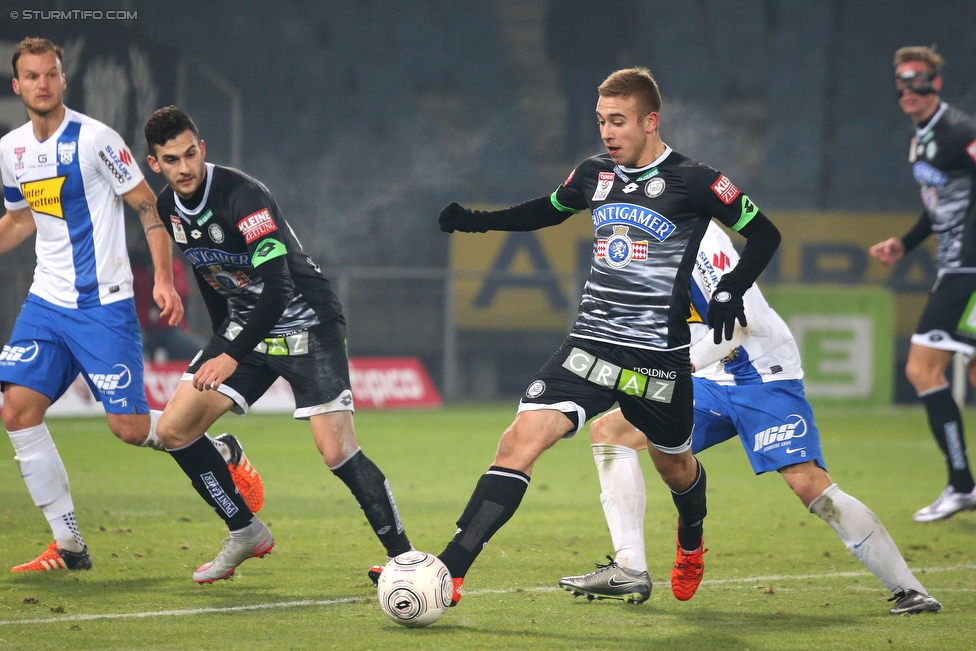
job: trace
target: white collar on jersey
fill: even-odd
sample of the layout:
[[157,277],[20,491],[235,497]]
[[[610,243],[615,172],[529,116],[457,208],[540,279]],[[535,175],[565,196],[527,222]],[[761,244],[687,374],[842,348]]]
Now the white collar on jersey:
[[924,127],[916,128],[916,138],[920,139],[933,128],[949,107],[948,103],[944,102],[941,102],[938,110],[928,121]]
[[193,210],[187,209],[182,203],[179,196],[174,192],[174,199],[176,205],[183,214],[180,215],[189,222],[190,220],[184,215],[190,215],[194,216],[198,215],[206,204],[209,194],[213,177],[213,173],[214,165],[210,163],[205,163],[207,175],[204,194],[198,207]]
[[631,168],[622,166],[618,166],[620,170],[629,174],[639,174],[662,163],[670,154],[673,151],[671,147],[663,143],[665,147],[665,151],[656,159],[647,165],[639,168]]

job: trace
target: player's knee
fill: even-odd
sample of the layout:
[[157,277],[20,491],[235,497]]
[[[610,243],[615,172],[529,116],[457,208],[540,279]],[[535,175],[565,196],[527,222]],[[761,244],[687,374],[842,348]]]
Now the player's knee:
[[109,420],[109,427],[113,434],[125,443],[138,446],[144,442],[148,433],[148,429],[135,422],[127,421]]
[[8,401],[5,404],[0,415],[5,426],[8,432],[21,430],[38,425],[43,422],[44,410],[39,411],[28,405],[24,405],[18,402]]
[[922,360],[915,359],[910,356],[905,369],[906,377],[918,393],[924,392],[945,385],[947,381],[945,374],[944,368],[938,365],[934,365]]
[[590,423],[590,435],[591,443],[596,444],[600,444],[613,443],[612,428],[608,422],[607,416],[602,416]]

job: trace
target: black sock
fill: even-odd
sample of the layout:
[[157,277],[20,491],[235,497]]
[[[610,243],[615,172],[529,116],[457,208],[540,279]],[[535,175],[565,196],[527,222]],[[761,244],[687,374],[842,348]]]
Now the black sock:
[[968,464],[963,426],[960,412],[951,394],[951,389],[947,384],[945,388],[920,396],[926,409],[931,430],[944,456],[948,472],[948,482],[957,492],[971,492],[974,488],[974,481]]
[[389,484],[380,469],[359,450],[332,472],[344,482],[351,491],[364,513],[374,532],[386,549],[388,556],[393,557],[410,550],[411,546],[403,528]]
[[698,474],[692,485],[682,493],[676,493],[672,490],[672,499],[679,513],[678,530],[678,541],[681,548],[687,551],[697,550],[701,545],[703,533],[703,520],[707,513],[705,492],[706,484],[706,475],[703,467],[699,461],[698,466]]
[[457,522],[458,531],[439,557],[445,564],[453,578],[463,578],[468,570],[489,540],[516,512],[531,479],[525,474],[516,470],[493,466],[479,480],[466,508]]
[[169,452],[190,479],[193,486],[201,496],[226,523],[231,530],[242,529],[250,523],[253,515],[235,486],[226,462],[211,442],[206,436],[201,436],[194,442],[184,447]]

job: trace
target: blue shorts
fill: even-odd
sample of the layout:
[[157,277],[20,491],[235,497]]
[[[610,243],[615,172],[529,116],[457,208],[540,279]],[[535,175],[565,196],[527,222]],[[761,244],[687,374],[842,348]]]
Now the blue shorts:
[[784,380],[758,384],[727,386],[694,377],[695,423],[692,439],[693,453],[699,452],[739,435],[755,474],[778,470],[788,466],[812,460],[826,470],[820,443],[819,432],[815,423],[811,406],[805,397],[802,380]]
[[16,322],[9,342],[0,354],[0,384],[10,383],[24,386],[47,396],[53,403],[65,393],[79,373],[83,375],[96,399],[101,400],[107,413],[126,414],[149,412],[143,377],[143,355],[141,338],[133,299],[123,300],[108,305],[79,309],[67,309],[52,304],[29,293]]

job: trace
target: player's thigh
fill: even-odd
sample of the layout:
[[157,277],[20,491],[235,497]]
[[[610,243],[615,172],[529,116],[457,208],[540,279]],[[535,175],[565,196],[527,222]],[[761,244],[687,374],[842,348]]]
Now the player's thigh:
[[604,444],[624,446],[636,450],[641,450],[647,447],[647,440],[644,434],[626,419],[619,408],[604,414],[590,423],[590,439],[593,444]]
[[[21,386],[46,397],[50,403],[55,402],[69,388],[81,369],[61,335],[64,328],[60,312],[53,306],[29,294],[15,323],[10,340],[0,352],[0,381],[5,389],[9,385]],[[30,394],[17,392],[12,399],[30,400]],[[7,408],[20,409],[18,402],[8,403]]]
[[[240,360],[234,373],[216,388],[216,392],[225,396],[231,401],[229,409],[240,415],[246,414],[250,408],[271,386],[279,377],[277,373],[267,365],[265,355],[252,350]],[[191,362],[187,370],[181,378],[180,386],[189,383],[192,390],[192,380],[194,375],[205,362],[225,353],[231,342],[219,334],[215,334]]]
[[804,394],[802,382],[798,380],[784,380],[760,384],[738,386],[728,392],[733,409],[732,417],[745,451],[756,474],[777,470],[795,464],[812,461],[825,470],[826,466],[822,452],[819,432],[811,407]]
[[70,325],[65,330],[64,337],[73,355],[83,369],[85,378],[95,397],[101,401],[107,413],[128,414],[149,414],[149,409],[145,394],[142,344],[133,301],[129,299],[101,306],[76,310],[64,310],[64,316]]
[[692,449],[695,454],[733,438],[737,436],[737,432],[731,416],[732,408],[727,398],[727,392],[729,388],[708,380],[694,377],[694,430],[692,436]]
[[553,409],[540,409],[521,412],[517,414],[515,421],[507,428],[502,437],[497,450],[493,465],[518,470],[530,475],[534,464],[543,453],[575,429],[574,424],[563,412]]

